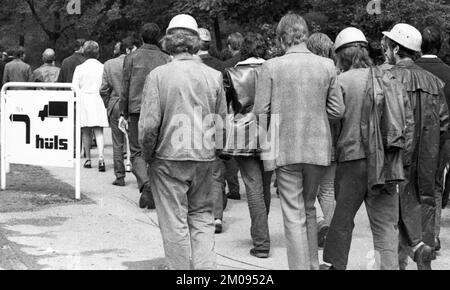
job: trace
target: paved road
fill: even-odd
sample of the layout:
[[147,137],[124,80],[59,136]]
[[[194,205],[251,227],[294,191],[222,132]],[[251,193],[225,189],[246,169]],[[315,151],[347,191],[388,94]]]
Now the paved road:
[[[0,269],[160,269],[164,267],[164,256],[156,212],[137,209],[138,191],[133,175],[128,176],[126,188],[118,188],[111,185],[113,178],[112,164],[107,164],[109,170],[105,173],[99,173],[95,168],[90,170],[82,169],[82,192],[95,202],[90,204],[71,204],[49,207],[35,211],[5,213],[0,215]],[[269,219],[272,242],[271,258],[264,260],[254,258],[248,254],[251,244],[249,231],[250,221],[246,201],[230,201],[225,216],[225,233],[216,236],[216,248],[218,255],[218,261],[221,269],[288,269],[285,249],[283,227],[279,201],[273,188],[273,201]],[[364,207],[357,217],[349,264],[349,269],[371,269],[373,265],[373,249],[370,230]],[[434,263],[434,269],[450,269],[450,214],[445,210],[443,221],[444,228],[442,234],[443,250],[438,261]],[[49,168],[50,172],[59,180],[73,184],[73,173],[69,169]],[[111,148],[107,148],[107,160],[111,160]]]

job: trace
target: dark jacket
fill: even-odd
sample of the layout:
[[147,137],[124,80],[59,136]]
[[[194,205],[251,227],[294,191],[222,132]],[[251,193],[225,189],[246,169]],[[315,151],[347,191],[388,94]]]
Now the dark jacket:
[[164,53],[155,45],[145,44],[138,49],[125,57],[123,71],[123,82],[120,103],[120,111],[126,118],[130,114],[139,114],[141,109],[141,102],[145,81],[148,74],[156,68],[169,62],[170,62],[170,57]]
[[234,67],[237,63],[241,61],[241,57],[242,58],[240,53],[237,53],[236,55],[225,61],[224,62],[224,67],[226,68],[230,68]]
[[3,84],[5,84],[9,82],[31,82],[33,78],[33,74],[30,66],[24,62],[20,59],[15,59],[5,65],[4,73],[3,78]]
[[[450,67],[446,64],[439,58],[421,58],[416,61],[417,65],[430,72],[439,78],[445,83],[444,91],[446,98],[447,104],[450,108]],[[445,140],[450,140],[450,134],[446,134],[443,138]]]
[[404,164],[408,169],[407,175],[411,180],[411,189],[416,195],[419,198],[420,202],[434,206],[435,202],[434,193],[435,176],[438,164],[440,141],[441,137],[448,132],[449,124],[449,113],[445,98],[443,91],[444,83],[435,76],[416,65],[412,60],[402,60],[390,70],[394,77],[404,85],[410,101],[415,120],[415,126],[411,130],[411,124],[408,124],[407,131],[413,131],[415,135],[407,137],[404,157]]
[[222,73],[224,73],[224,63],[220,60],[212,56],[208,53],[209,54],[204,54],[200,55],[200,57],[204,64]]
[[75,53],[63,60],[58,78],[58,82],[61,83],[72,83],[73,79],[73,75],[76,67],[84,62],[87,59],[80,53]]
[[238,63],[235,67],[226,69],[225,84],[228,108],[228,113],[230,114],[229,125],[227,132],[226,144],[222,154],[237,156],[256,156],[260,153],[258,149],[257,135],[255,130],[256,126],[256,118],[249,114],[252,112],[254,106],[256,86],[258,75],[264,62],[262,59],[251,58],[244,62]]
[[398,183],[404,181],[405,177],[403,167],[402,156],[406,141],[406,132],[407,116],[412,121],[412,113],[409,100],[402,84],[396,81],[392,74],[388,72],[384,73],[380,68],[372,68],[369,74],[366,92],[363,99],[361,114],[361,134],[363,146],[367,157],[368,173],[368,191],[374,193],[379,193],[382,188],[390,190],[387,186],[393,183]]

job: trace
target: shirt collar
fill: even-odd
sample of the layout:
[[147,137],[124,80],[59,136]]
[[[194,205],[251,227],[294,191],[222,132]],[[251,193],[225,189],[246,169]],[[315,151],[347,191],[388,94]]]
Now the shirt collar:
[[433,59],[438,58],[436,55],[427,54],[426,55],[422,55],[422,58],[424,58],[431,59],[429,58]]
[[158,50],[158,51],[160,50],[158,46],[152,44],[148,44],[144,43],[140,48],[142,49],[153,50]]
[[261,58],[251,57],[252,58],[248,58],[248,59],[237,63],[236,66],[245,65],[252,65],[254,64],[259,65],[264,63],[265,61],[265,60]]
[[293,46],[287,49],[286,54],[297,53],[311,53],[306,46],[306,43],[303,42],[303,43],[296,45]]
[[184,54],[179,54],[175,56],[173,56],[173,61],[182,61],[186,60],[201,61],[200,57],[197,55],[193,55],[186,53],[182,53]]

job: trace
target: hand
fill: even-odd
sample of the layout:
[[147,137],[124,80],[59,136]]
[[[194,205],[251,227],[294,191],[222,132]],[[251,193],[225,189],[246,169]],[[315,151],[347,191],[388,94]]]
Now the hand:
[[128,127],[128,123],[126,119],[125,120],[124,116],[120,116],[119,120],[119,124],[118,126],[121,131],[125,133],[127,133]]

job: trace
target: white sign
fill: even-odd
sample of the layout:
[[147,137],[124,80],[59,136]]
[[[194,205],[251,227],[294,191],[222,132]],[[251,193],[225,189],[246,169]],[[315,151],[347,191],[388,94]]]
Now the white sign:
[[80,15],[81,13],[81,0],[70,0],[67,5],[66,9],[68,14],[71,15],[76,14]]
[[[76,199],[80,198],[79,182],[80,152],[80,144],[74,140],[80,140],[79,118],[75,116],[77,99],[75,92],[70,84],[59,84],[7,83],[2,90],[1,99],[1,111],[2,115],[1,130],[1,156],[2,160],[1,181],[2,190],[6,188],[6,169],[8,163],[75,168]],[[69,88],[73,90],[49,90],[49,88]],[[27,90],[23,88],[33,88],[38,90]]]
[[65,167],[72,168],[74,159],[74,93],[70,91],[17,91],[11,90],[7,92],[6,107],[7,118],[6,125],[6,132],[7,136],[6,145],[7,150],[6,155],[9,163]]

